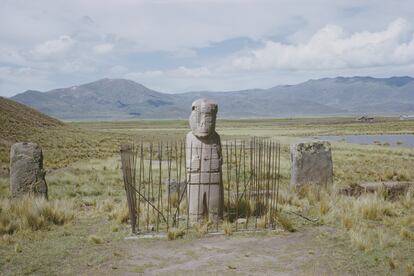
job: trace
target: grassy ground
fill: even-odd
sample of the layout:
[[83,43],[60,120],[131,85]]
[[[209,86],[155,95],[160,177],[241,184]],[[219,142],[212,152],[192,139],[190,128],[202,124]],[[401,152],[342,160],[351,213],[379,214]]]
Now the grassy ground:
[[[218,131],[224,140],[255,135],[273,137],[283,143],[281,165],[281,207],[286,219],[298,233],[289,234],[281,225],[276,232],[265,234],[234,235],[230,237],[204,237],[200,238],[190,235],[176,241],[154,240],[125,241],[124,237],[130,233],[127,223],[128,218],[121,175],[119,158],[116,154],[120,143],[126,141],[144,139],[148,141],[183,138],[188,129],[186,121],[155,121],[88,123],[73,123],[62,131],[56,128],[56,137],[36,135],[28,138],[41,139],[44,150],[50,201],[36,203],[37,209],[25,206],[38,212],[27,212],[12,206],[13,202],[8,201],[8,179],[6,175],[0,176],[0,271],[4,274],[73,274],[77,273],[94,274],[119,274],[139,272],[156,273],[167,273],[197,269],[214,273],[254,273],[253,267],[261,267],[257,272],[267,273],[276,272],[296,274],[382,274],[409,275],[414,272],[414,193],[410,192],[396,201],[390,201],[382,194],[364,196],[357,199],[336,194],[337,188],[365,181],[395,180],[414,181],[414,149],[394,148],[377,145],[363,146],[340,143],[333,143],[335,185],[330,189],[321,191],[310,189],[295,191],[289,187],[290,167],[288,144],[303,136],[353,134],[414,133],[414,122],[383,118],[374,123],[359,123],[347,118],[309,118],[309,119],[241,120],[218,121]],[[319,223],[311,223],[289,212],[292,211],[317,219]],[[10,229],[10,217],[21,220]],[[204,248],[206,254],[191,250],[194,246]],[[213,260],[219,264],[217,268],[209,270]],[[193,231],[200,237],[203,233]],[[43,219],[32,219],[38,215]],[[58,141],[57,137],[67,137]],[[222,257],[214,259],[213,255]]]

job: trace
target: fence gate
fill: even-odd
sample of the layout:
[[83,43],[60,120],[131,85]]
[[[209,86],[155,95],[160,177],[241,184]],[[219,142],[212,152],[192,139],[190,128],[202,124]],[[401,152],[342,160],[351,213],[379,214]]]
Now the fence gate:
[[123,177],[127,199],[130,221],[133,233],[168,232],[171,227],[183,229],[190,232],[195,223],[204,225],[207,232],[216,232],[221,230],[221,223],[225,222],[235,231],[254,230],[260,228],[275,228],[275,216],[278,209],[279,177],[280,173],[280,144],[268,138],[253,137],[249,140],[227,140],[222,143],[222,178],[224,190],[224,214],[222,220],[209,221],[208,217],[200,215],[195,222],[189,219],[189,202],[194,195],[187,188],[187,179],[192,176],[186,170],[186,147],[192,148],[192,145],[186,145],[183,141],[150,143],[126,144],[120,147]]

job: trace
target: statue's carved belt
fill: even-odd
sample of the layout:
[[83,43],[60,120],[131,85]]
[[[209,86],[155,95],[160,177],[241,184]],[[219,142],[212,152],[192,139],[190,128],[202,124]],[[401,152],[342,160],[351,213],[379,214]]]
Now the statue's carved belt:
[[209,172],[206,172],[202,173],[189,173],[187,176],[187,183],[191,185],[197,185],[204,184],[209,185],[214,184],[218,184],[222,181],[221,180],[220,172],[215,172],[207,173]]

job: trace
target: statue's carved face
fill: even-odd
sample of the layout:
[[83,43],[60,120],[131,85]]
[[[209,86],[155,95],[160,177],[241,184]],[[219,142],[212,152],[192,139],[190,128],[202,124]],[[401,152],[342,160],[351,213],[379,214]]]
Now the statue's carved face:
[[209,136],[214,132],[215,128],[217,109],[217,104],[213,102],[203,99],[195,101],[192,105],[192,112],[190,118],[190,126],[193,134],[198,137],[205,138]]

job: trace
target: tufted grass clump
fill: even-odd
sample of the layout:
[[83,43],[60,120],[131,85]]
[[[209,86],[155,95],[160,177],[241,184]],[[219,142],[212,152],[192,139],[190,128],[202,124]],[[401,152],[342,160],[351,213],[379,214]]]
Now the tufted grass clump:
[[199,223],[195,223],[193,226],[195,233],[197,237],[201,237],[205,236],[208,232],[209,225],[210,226],[212,223],[210,221],[204,220],[206,221],[200,221]]
[[352,229],[354,225],[354,221],[352,217],[348,215],[344,215],[341,220],[341,224],[343,228],[347,229],[345,230],[350,230]]
[[176,240],[184,237],[185,233],[186,232],[182,229],[174,228],[170,228],[167,234],[168,241],[169,240]]
[[93,244],[101,244],[103,243],[103,239],[100,236],[96,235],[91,235],[88,237],[88,241]]
[[4,200],[0,205],[0,235],[8,234],[10,235],[18,231],[25,230],[30,230],[34,231],[46,228],[51,225],[62,225],[67,222],[72,220],[74,216],[72,204],[67,201],[60,200],[48,201],[44,198],[28,196],[24,196],[22,197],[10,200]]
[[225,221],[222,226],[223,230],[225,235],[229,236],[233,234],[233,230],[232,223],[228,221]]
[[393,214],[392,207],[390,203],[379,196],[374,194],[375,195],[367,195],[362,197],[355,201],[354,205],[356,213],[362,214],[362,218],[369,220],[381,220],[385,216],[390,216]]
[[276,213],[275,214],[275,218],[278,224],[286,231],[291,232],[295,232],[296,230],[293,225],[291,221],[290,221],[288,217],[279,212],[278,212]]
[[409,229],[405,227],[402,227],[400,231],[400,236],[402,239],[413,240],[414,242],[414,231],[412,231]]
[[[228,215],[228,219],[230,222],[234,222],[237,218],[247,218],[251,215],[252,211],[252,208],[250,202],[244,198],[238,199],[233,198],[228,202],[227,200],[224,204],[224,209],[225,211]],[[263,211],[265,207],[263,203],[259,208],[261,208],[260,214]]]
[[111,220],[113,220],[119,224],[128,223],[129,217],[129,212],[128,207],[125,201],[121,201],[119,204],[111,203],[103,203],[100,208],[104,211],[109,212],[107,217]]
[[372,247],[371,241],[367,235],[367,233],[365,233],[360,229],[356,230],[350,230],[349,233],[351,244],[354,248],[363,251],[369,251],[373,248]]

